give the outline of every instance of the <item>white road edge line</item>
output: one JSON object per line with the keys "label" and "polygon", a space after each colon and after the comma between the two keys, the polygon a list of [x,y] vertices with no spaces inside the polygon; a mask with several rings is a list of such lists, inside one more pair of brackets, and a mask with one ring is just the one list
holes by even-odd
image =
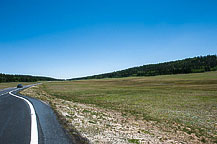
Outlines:
{"label": "white road edge line", "polygon": [[33,105],[26,99],[22,97],[16,95],[11,92],[15,91],[16,90],[12,90],[14,91],[10,91],[9,94],[15,97],[19,98],[23,100],[29,105],[31,113],[31,137],[30,144],[38,144],[38,132],[37,123],[35,111]]}

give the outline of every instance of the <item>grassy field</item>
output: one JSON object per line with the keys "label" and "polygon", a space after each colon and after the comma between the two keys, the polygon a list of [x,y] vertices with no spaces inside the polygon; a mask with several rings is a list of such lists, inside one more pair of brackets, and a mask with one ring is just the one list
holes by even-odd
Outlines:
{"label": "grassy field", "polygon": [[18,84],[27,85],[34,84],[37,82],[10,82],[6,83],[0,83],[0,89],[8,88],[12,87],[16,87]]}
{"label": "grassy field", "polygon": [[208,72],[206,73],[187,74],[175,75],[171,75],[148,77],[135,77],[111,79],[91,80],[70,81],[64,82],[54,82],[46,83],[40,86],[44,90],[48,93],[59,98],[86,104],[93,104],[97,106],[122,112],[124,116],[133,115],[138,119],[141,119],[149,121],[156,121],[157,123],[172,127],[176,130],[182,130],[189,134],[193,133],[202,138],[201,141],[206,143],[206,139],[210,139],[216,143],[217,141],[217,72]]}

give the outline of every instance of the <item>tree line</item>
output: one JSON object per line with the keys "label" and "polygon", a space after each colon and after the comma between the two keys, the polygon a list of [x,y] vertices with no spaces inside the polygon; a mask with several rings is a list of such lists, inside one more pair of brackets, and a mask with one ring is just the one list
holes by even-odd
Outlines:
{"label": "tree line", "polygon": [[29,82],[44,81],[55,81],[58,80],[53,78],[47,77],[36,76],[24,75],[16,75],[4,74],[0,73],[0,83],[5,82]]}
{"label": "tree line", "polygon": [[119,71],[108,73],[90,76],[78,78],[70,79],[71,80],[93,79],[112,78],[118,78],[134,76],[154,76],[159,75],[178,74],[197,73],[211,71],[216,71],[217,69],[217,56],[215,55],[208,55],[206,56],[202,56],[180,60],[167,62],[156,64],[142,65],[144,66],[135,67]]}

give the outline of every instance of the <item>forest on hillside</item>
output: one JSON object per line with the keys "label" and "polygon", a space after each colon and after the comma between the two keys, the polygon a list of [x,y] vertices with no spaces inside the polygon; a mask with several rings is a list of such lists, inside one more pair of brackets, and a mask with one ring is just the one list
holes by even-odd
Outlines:
{"label": "forest on hillside", "polygon": [[217,56],[215,55],[208,55],[206,56],[202,56],[180,60],[156,64],[142,65],[144,66],[135,67],[119,71],[108,73],[90,76],[72,79],[69,80],[73,80],[90,79],[115,78],[117,78],[135,76],[154,76],[159,75],[178,74],[197,73],[201,72],[212,71],[216,71],[217,69]]}
{"label": "forest on hillside", "polygon": [[0,73],[0,83],[5,82],[29,82],[44,81],[51,81],[58,80],[53,78],[47,77],[36,76],[24,75],[14,75],[4,74]]}

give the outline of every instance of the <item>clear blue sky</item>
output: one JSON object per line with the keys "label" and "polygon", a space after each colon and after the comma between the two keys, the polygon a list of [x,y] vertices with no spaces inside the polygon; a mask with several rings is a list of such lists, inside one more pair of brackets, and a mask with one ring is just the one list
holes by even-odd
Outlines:
{"label": "clear blue sky", "polygon": [[57,78],[71,78],[109,72],[146,64],[163,62],[202,55],[217,54],[217,0],[57,0],[0,0],[0,48],[1,52],[0,61],[0,72],[12,74],[25,74],[49,76]]}

